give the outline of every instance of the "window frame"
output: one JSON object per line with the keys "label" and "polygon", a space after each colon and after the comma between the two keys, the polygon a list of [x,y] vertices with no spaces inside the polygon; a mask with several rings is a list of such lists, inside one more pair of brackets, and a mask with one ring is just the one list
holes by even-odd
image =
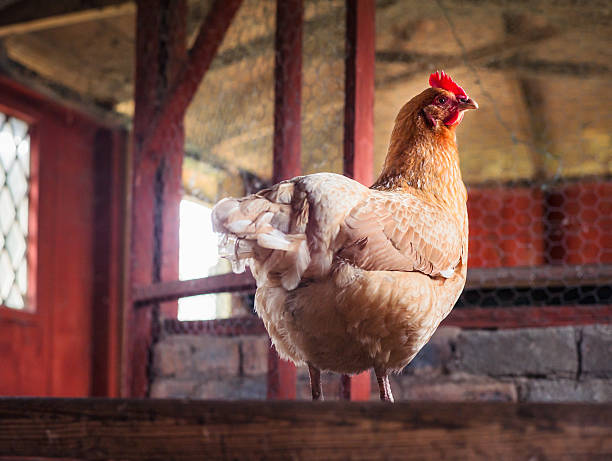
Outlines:
{"label": "window frame", "polygon": [[29,127],[28,132],[30,139],[30,168],[28,198],[28,234],[26,242],[26,256],[28,267],[27,281],[28,285],[23,308],[19,309],[0,304],[0,315],[4,318],[28,318],[33,314],[37,313],[37,290],[38,234],[39,188],[39,169],[40,165],[39,156],[40,149],[39,122],[42,115],[34,108],[29,108],[17,101],[0,97],[0,112],[9,117],[15,117],[27,123]]}

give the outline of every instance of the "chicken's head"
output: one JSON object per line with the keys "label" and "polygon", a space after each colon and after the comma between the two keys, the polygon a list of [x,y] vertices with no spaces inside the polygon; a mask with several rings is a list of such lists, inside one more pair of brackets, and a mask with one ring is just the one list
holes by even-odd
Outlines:
{"label": "chicken's head", "polygon": [[447,75],[442,71],[432,73],[429,79],[430,88],[426,90],[421,94],[422,98],[423,112],[427,121],[433,129],[440,126],[453,127],[458,125],[462,120],[465,111],[469,109],[478,109],[477,103],[468,97],[464,90],[458,85]]}

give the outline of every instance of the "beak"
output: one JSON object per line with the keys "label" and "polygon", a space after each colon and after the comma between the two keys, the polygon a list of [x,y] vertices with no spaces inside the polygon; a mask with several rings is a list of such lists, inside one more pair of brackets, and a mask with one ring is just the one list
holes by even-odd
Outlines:
{"label": "beak", "polygon": [[479,107],[477,103],[473,99],[469,98],[464,100],[460,101],[460,106],[461,110],[476,109]]}

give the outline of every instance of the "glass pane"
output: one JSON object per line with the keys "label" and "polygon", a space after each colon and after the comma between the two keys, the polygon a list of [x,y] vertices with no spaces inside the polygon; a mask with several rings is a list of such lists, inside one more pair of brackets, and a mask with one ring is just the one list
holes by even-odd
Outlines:
{"label": "glass pane", "polygon": [[[180,212],[180,227],[179,236],[180,240],[179,255],[179,279],[184,280],[204,277],[228,272],[229,264],[227,260],[219,258],[217,248],[218,236],[212,231],[211,208],[201,202],[194,199],[185,199],[181,201]],[[218,318],[225,318],[231,316],[231,296],[227,294],[211,294],[179,299],[179,308],[178,319],[183,320],[204,320]]]}
{"label": "glass pane", "polygon": [[22,168],[25,174],[29,176],[30,172],[30,137],[26,136],[19,144],[17,148],[17,154]]}
{"label": "glass pane", "polygon": [[6,300],[6,304],[11,307],[17,309],[24,309],[24,303],[23,298],[20,292],[18,287],[14,284],[11,289],[8,295]]}
{"label": "glass pane", "polygon": [[5,244],[12,262],[12,265],[14,269],[18,268],[25,253],[26,247],[26,242],[24,237],[21,231],[19,224],[15,222],[12,227],[6,239]]}
{"label": "glass pane", "polygon": [[27,260],[23,259],[21,263],[17,272],[17,283],[20,289],[20,293],[25,296],[27,292]]}
{"label": "glass pane", "polygon": [[19,144],[25,137],[28,130],[28,125],[23,121],[13,117],[8,120],[12,128],[14,139],[15,137],[15,144]]}
{"label": "glass pane", "polygon": [[[8,171],[14,160],[16,152],[16,147],[15,142],[10,129],[6,129],[0,130],[0,164],[4,169]],[[7,126],[5,123],[5,127]]]}
{"label": "glass pane", "polygon": [[15,218],[15,209],[9,189],[7,187],[3,187],[0,191],[0,230],[5,236],[9,232],[11,225]]}
{"label": "glass pane", "polygon": [[27,192],[28,188],[28,181],[25,173],[20,166],[19,162],[15,162],[9,173],[7,180],[7,183],[12,194],[13,198],[15,204],[19,204],[24,198]]}
{"label": "glass pane", "polygon": [[28,125],[23,121],[0,113],[0,305],[18,309],[25,309],[28,279],[27,251],[29,208],[30,139],[28,133]]}
{"label": "glass pane", "polygon": [[11,261],[7,251],[3,250],[0,254],[0,299],[4,299],[8,296],[12,287],[15,276],[14,272],[12,268]]}

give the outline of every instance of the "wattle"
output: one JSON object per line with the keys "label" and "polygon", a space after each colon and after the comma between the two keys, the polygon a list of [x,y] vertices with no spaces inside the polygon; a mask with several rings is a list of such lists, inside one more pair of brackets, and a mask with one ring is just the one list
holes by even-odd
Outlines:
{"label": "wattle", "polygon": [[463,118],[464,112],[458,110],[449,116],[444,122],[445,125],[450,126],[458,125],[462,120]]}

